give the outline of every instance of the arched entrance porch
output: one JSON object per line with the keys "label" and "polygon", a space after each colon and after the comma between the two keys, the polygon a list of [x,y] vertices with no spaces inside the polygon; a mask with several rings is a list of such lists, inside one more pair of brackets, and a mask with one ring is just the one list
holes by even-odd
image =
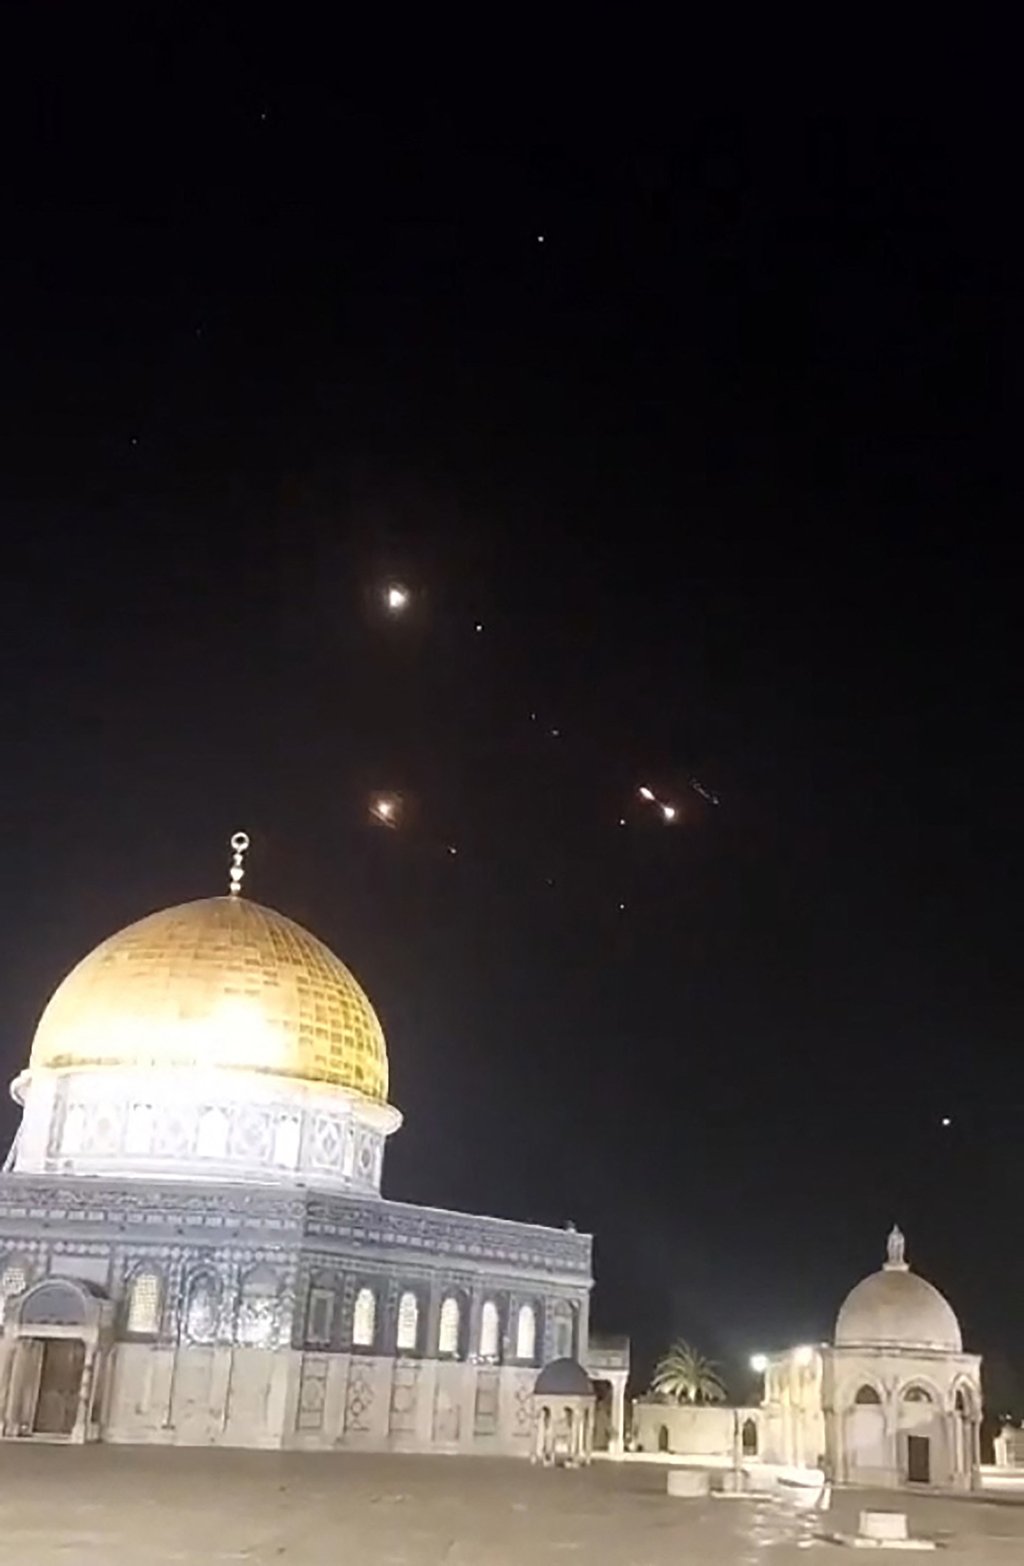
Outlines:
{"label": "arched entrance porch", "polygon": [[53,1440],[81,1443],[99,1438],[99,1395],[112,1335],[112,1305],[90,1284],[76,1279],[48,1278],[38,1283],[8,1307],[0,1350],[0,1432],[5,1438]]}

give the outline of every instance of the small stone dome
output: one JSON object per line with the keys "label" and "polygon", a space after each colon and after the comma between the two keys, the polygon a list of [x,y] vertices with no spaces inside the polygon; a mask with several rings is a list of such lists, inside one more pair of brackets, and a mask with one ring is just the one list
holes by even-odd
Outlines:
{"label": "small stone dome", "polygon": [[593,1384],[582,1366],[573,1358],[563,1357],[549,1362],[541,1371],[537,1378],[534,1389],[535,1395],[584,1397],[592,1397],[594,1393]]}
{"label": "small stone dome", "polygon": [[895,1228],[889,1239],[888,1260],[882,1269],[870,1275],[855,1286],[842,1305],[836,1321],[835,1342],[837,1347],[916,1349],[957,1353],[962,1352],[962,1338],[958,1320],[949,1303],[932,1284],[910,1271],[903,1257],[903,1235]]}

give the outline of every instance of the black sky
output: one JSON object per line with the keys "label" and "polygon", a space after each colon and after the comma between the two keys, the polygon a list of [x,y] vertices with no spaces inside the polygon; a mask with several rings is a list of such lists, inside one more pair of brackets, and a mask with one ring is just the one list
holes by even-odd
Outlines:
{"label": "black sky", "polygon": [[[108,932],[152,908],[223,889],[231,829],[253,834],[248,890],[307,923],[353,965],[383,1014],[404,1130],[390,1144],[384,1184],[392,1196],[585,1227],[596,1234],[597,1326],[632,1332],[642,1366],[676,1332],[732,1363],[756,1349],[827,1335],[844,1290],[876,1263],[894,1218],[908,1231],[911,1258],[947,1291],[1008,1399],[1024,1358],[1019,1332],[1021,1149],[1019,574],[1007,479],[1019,342],[1018,283],[1000,216],[1012,176],[995,128],[948,119],[698,118],[627,88],[601,113],[585,90],[530,113],[508,86],[418,94],[291,39],[242,39],[215,8],[185,29],[180,8],[150,7],[134,29],[92,27],[47,43],[38,13],[18,31],[8,147],[4,289],[0,1034],[8,1073],[25,1058],[37,1014],[63,971]],[[378,786],[405,790],[413,809],[400,834],[368,825],[365,799]],[[395,573],[418,593],[409,621],[388,624],[373,595]],[[634,800],[641,781],[680,802],[684,820],[665,829]],[[715,810],[685,786],[692,775],[720,794]]]}

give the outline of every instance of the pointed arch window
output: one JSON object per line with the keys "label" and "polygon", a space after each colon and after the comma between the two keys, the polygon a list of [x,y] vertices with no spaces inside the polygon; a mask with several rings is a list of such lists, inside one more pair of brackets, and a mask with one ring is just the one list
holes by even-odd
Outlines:
{"label": "pointed arch window", "polygon": [[64,1122],[61,1144],[61,1151],[65,1154],[75,1154],[81,1151],[83,1146],[85,1129],[85,1111],[81,1104],[73,1104],[68,1107]]}
{"label": "pointed arch window", "polygon": [[864,1384],[858,1389],[854,1401],[856,1405],[867,1406],[880,1405],[881,1399],[877,1389],[869,1384]]}
{"label": "pointed arch window", "polygon": [[274,1133],[273,1162],[283,1168],[295,1168],[299,1160],[301,1133],[300,1121],[297,1116],[287,1116],[278,1120]]}
{"label": "pointed arch window", "polygon": [[553,1323],[554,1357],[559,1358],[572,1358],[573,1350],[574,1326],[571,1308],[565,1304],[561,1304],[557,1309]]}
{"label": "pointed arch window", "polygon": [[254,1347],[272,1347],[275,1337],[279,1288],[278,1276],[271,1268],[257,1267],[248,1274],[243,1282],[239,1303],[236,1336],[239,1344]]}
{"label": "pointed arch window", "polygon": [[215,1341],[218,1323],[220,1296],[219,1281],[214,1273],[204,1272],[193,1277],[188,1293],[185,1320],[186,1337],[192,1342],[198,1344],[209,1344]]}
{"label": "pointed arch window", "polygon": [[226,1157],[228,1130],[228,1120],[226,1115],[220,1108],[212,1107],[204,1110],[200,1116],[197,1140],[197,1155],[204,1158],[219,1159]]}
{"label": "pointed arch window", "polygon": [[516,1358],[523,1360],[533,1360],[535,1356],[536,1336],[536,1314],[532,1305],[524,1304],[519,1309],[517,1321],[516,1346]]}
{"label": "pointed arch window", "polygon": [[324,1346],[330,1343],[334,1312],[335,1298],[333,1289],[323,1286],[314,1286],[310,1292],[307,1311],[306,1342],[311,1345]]}
{"label": "pointed arch window", "polygon": [[154,1120],[153,1107],[147,1103],[136,1102],[131,1105],[128,1114],[125,1138],[125,1149],[129,1154],[146,1155],[151,1152],[153,1136]]}
{"label": "pointed arch window", "polygon": [[160,1275],[151,1269],[143,1269],[136,1273],[130,1282],[126,1320],[127,1331],[131,1334],[154,1336],[159,1332],[162,1298],[162,1281]]}
{"label": "pointed arch window", "polygon": [[479,1345],[479,1354],[482,1359],[497,1359],[499,1351],[499,1331],[500,1325],[497,1304],[489,1299],[484,1301],[481,1314]]}
{"label": "pointed arch window", "polygon": [[396,1340],[396,1347],[399,1352],[414,1352],[417,1346],[419,1311],[419,1305],[416,1295],[411,1291],[405,1291],[400,1298],[398,1310]]}
{"label": "pointed arch window", "polygon": [[452,1295],[443,1300],[440,1315],[438,1341],[438,1351],[440,1355],[457,1356],[459,1348],[460,1308],[458,1299]]}
{"label": "pointed arch window", "polygon": [[373,1290],[368,1287],[363,1287],[358,1292],[354,1306],[352,1340],[355,1347],[370,1348],[374,1345],[376,1325],[376,1298]]}

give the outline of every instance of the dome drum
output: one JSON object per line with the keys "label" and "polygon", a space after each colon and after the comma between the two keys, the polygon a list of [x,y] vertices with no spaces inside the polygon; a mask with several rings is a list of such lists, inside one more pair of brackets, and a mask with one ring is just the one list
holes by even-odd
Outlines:
{"label": "dome drum", "polygon": [[384,1141],[402,1117],[389,1106],[372,1104],[344,1091],[241,1072],[212,1070],[188,1074],[166,1068],[155,1070],[46,1070],[23,1074],[12,1087],[16,1097],[23,1097],[24,1112],[16,1146],[15,1167],[19,1173],[71,1173],[147,1178],[257,1180],[261,1183],[299,1183],[369,1194],[379,1194]]}

